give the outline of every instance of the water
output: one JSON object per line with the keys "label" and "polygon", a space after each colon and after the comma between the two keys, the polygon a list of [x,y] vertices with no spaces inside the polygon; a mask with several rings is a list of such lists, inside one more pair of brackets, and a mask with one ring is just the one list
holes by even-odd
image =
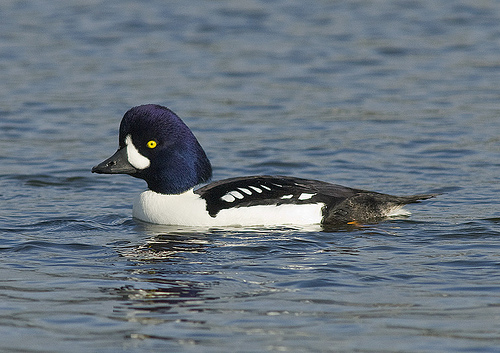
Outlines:
{"label": "water", "polygon": [[[500,345],[500,213],[498,204],[500,165],[500,9],[494,1],[233,1],[27,1],[3,1],[0,7],[0,350],[7,352],[147,352],[152,351],[229,352],[497,352]],[[214,179],[253,174],[281,174],[318,179],[366,189],[397,194],[443,192],[437,199],[410,207],[413,216],[355,229],[283,228],[196,229],[145,224],[131,219],[132,198],[146,187],[142,181],[125,176],[93,176],[89,169],[116,150],[118,124],[124,112],[134,105],[151,102],[167,105],[179,114],[194,131],[214,164]]]}

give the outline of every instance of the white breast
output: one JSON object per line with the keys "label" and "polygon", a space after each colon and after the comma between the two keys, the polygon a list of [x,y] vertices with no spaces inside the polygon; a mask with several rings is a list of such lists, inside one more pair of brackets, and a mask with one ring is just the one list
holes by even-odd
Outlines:
{"label": "white breast", "polygon": [[247,226],[262,225],[266,226],[281,225],[304,225],[321,223],[323,203],[305,204],[298,205],[290,204],[285,204],[277,206],[271,205],[263,205],[225,209],[221,210],[216,217],[212,217],[207,213],[205,200],[201,198],[191,190],[179,195],[163,195],[149,190],[142,193],[135,199],[133,210],[134,217],[147,222],[161,224],[196,226],[228,226],[232,225]]}

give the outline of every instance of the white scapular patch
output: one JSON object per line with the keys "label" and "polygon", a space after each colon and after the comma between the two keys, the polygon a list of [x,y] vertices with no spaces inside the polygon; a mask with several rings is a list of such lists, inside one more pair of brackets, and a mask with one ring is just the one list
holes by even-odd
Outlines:
{"label": "white scapular patch", "polygon": [[237,189],[248,195],[251,195],[252,193],[249,189],[243,188],[239,188]]}
{"label": "white scapular patch", "polygon": [[294,196],[292,195],[285,195],[280,198],[282,199],[290,199]]}
{"label": "white scapular patch", "polygon": [[302,193],[298,198],[298,200],[306,200],[311,198],[316,194],[310,193]]}
{"label": "white scapular patch", "polygon": [[262,193],[262,189],[259,188],[254,186],[249,186],[249,188],[250,188],[258,193]]}
{"label": "white scapular patch", "polygon": [[[245,196],[241,193],[237,191],[231,191],[221,197],[222,200],[228,202],[233,202],[237,199],[243,199]],[[250,190],[244,189],[249,193],[247,194],[251,194]]]}
{"label": "white scapular patch", "polygon": [[229,194],[238,199],[243,199],[244,197],[245,196],[241,193],[237,191],[232,191],[230,192],[229,193]]}
{"label": "white scapular patch", "polygon": [[227,194],[223,196],[220,198],[224,201],[229,202],[234,202],[236,198],[233,196],[229,194]]}
{"label": "white scapular patch", "polygon": [[131,135],[127,135],[125,140],[127,152],[127,158],[129,163],[134,167],[141,170],[146,168],[150,166],[150,160],[146,157],[140,154],[140,153],[134,145],[132,141]]}
{"label": "white scapular patch", "polygon": [[206,210],[206,202],[191,189],[183,194],[175,195],[167,195],[156,193],[150,190],[141,193],[134,202],[133,213],[134,217],[146,222],[160,224],[195,226],[265,226],[288,225],[305,225],[320,224],[322,217],[323,203],[317,203],[298,205],[289,204],[279,205],[262,205],[224,209],[219,212],[216,217],[211,217]]}

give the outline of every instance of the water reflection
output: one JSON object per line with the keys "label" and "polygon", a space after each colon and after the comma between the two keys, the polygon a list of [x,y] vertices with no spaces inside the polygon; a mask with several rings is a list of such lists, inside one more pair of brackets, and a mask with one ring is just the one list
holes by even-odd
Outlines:
{"label": "water reflection", "polygon": [[[114,289],[111,292],[118,297],[120,304],[116,306],[114,312],[118,313],[123,312],[127,313],[127,318],[130,311],[146,314],[147,313],[160,313],[165,314],[170,313],[174,314],[173,308],[177,307],[195,307],[201,303],[200,299],[202,298],[207,286],[204,283],[198,282],[170,279],[159,279],[156,283],[155,288],[139,288],[129,285]],[[148,316],[144,314],[144,319],[148,321]],[[210,298],[203,297],[203,301]]]}
{"label": "water reflection", "polygon": [[[127,319],[150,321],[157,313],[177,314],[181,311],[190,310],[206,310],[206,301],[231,300],[238,298],[270,295],[274,293],[296,290],[297,285],[291,285],[288,280],[281,283],[285,278],[293,277],[299,283],[307,282],[310,287],[324,282],[325,273],[337,273],[352,267],[350,263],[338,263],[340,258],[360,256],[360,248],[343,243],[342,238],[323,231],[318,226],[314,226],[315,232],[304,231],[295,227],[218,229],[214,228],[206,229],[159,225],[137,222],[136,227],[150,236],[144,242],[118,250],[130,261],[127,270],[127,285],[112,289],[112,293],[119,296],[119,304],[114,312],[125,313]],[[317,257],[330,252],[331,258],[329,264],[317,263]],[[307,278],[301,277],[307,271],[314,271],[314,275]],[[220,263],[221,258],[227,259],[225,264]],[[358,229],[361,237],[365,230]],[[270,276],[278,276],[272,280],[268,280]],[[171,320],[165,317],[160,320]]]}
{"label": "water reflection", "polygon": [[[179,231],[153,235],[143,243],[134,245],[120,250],[121,255],[129,260],[126,272],[126,280],[129,284],[109,290],[113,295],[118,297],[118,303],[114,309],[115,313],[122,314],[127,321],[138,322],[145,324],[154,324],[174,320],[171,316],[160,316],[164,314],[176,315],[180,308],[194,308],[207,300],[214,299],[207,296],[204,292],[218,282],[209,280],[217,273],[192,266],[198,262],[197,257],[205,253],[210,245],[209,239],[205,234]],[[204,278],[198,282],[195,277]],[[138,226],[148,228],[146,224]]]}
{"label": "water reflection", "polygon": [[170,259],[177,258],[186,253],[201,253],[206,251],[206,246],[210,243],[208,238],[204,235],[199,235],[191,233],[181,234],[183,233],[172,233],[170,234],[160,234],[148,240],[144,245],[140,245],[133,249],[133,252],[138,260],[154,260],[167,261]]}

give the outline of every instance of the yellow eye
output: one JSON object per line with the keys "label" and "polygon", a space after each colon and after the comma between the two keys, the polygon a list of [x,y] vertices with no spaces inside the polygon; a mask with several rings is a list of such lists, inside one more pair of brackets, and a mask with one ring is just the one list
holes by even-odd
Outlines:
{"label": "yellow eye", "polygon": [[147,142],[147,147],[151,149],[155,148],[157,146],[157,142],[153,140],[151,140]]}

